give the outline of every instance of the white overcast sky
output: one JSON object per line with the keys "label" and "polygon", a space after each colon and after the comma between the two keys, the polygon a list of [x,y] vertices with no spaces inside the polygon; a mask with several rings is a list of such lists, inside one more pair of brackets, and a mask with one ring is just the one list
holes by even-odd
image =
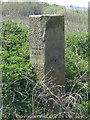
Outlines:
{"label": "white overcast sky", "polygon": [[83,7],[88,7],[88,3],[90,0],[39,0],[37,1],[47,2],[53,4],[63,5],[67,6],[72,5]]}
{"label": "white overcast sky", "polygon": [[[75,6],[80,6],[80,7],[88,7],[88,3],[90,0],[37,0],[37,1],[41,1],[41,2],[47,2],[51,4],[57,4],[57,5],[65,5],[65,6],[75,5]],[[28,1],[35,1],[35,0],[28,0]],[[8,0],[2,0],[2,1],[8,1]],[[19,1],[19,0],[18,1]],[[20,0],[21,1],[21,0]]]}

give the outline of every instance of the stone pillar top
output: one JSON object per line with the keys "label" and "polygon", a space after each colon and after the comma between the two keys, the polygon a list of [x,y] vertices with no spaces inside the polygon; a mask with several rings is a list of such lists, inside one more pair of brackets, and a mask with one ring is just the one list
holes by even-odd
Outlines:
{"label": "stone pillar top", "polygon": [[59,16],[63,16],[65,15],[57,14],[43,14],[41,15],[29,15],[29,19],[31,17],[46,17]]}

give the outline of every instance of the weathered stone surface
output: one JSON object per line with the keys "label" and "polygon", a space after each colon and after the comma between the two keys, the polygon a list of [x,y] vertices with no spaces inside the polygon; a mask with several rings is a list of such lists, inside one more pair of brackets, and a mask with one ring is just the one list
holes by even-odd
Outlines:
{"label": "weathered stone surface", "polygon": [[30,62],[35,69],[38,75],[39,79],[49,79],[51,78],[56,84],[60,84],[64,85],[64,16],[56,15],[31,15],[30,17],[29,15],[30,23]]}

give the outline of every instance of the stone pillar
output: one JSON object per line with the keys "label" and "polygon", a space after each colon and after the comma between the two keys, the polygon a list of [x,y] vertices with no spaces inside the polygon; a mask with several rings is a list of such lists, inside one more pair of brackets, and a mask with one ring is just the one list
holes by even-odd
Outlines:
{"label": "stone pillar", "polygon": [[35,69],[36,72],[39,79],[48,79],[46,80],[52,79],[55,84],[65,85],[64,84],[64,16],[56,15],[31,15],[29,16],[30,22],[30,62]]}

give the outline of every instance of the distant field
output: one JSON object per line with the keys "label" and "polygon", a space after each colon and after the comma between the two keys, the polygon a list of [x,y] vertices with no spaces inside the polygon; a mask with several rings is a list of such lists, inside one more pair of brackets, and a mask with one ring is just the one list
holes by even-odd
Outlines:
{"label": "distant field", "polygon": [[19,23],[21,23],[21,25],[26,26],[28,27],[29,25],[29,20],[28,16],[32,14],[63,14],[65,17],[65,31],[68,32],[87,32],[88,24],[87,24],[88,19],[88,15],[87,11],[83,11],[70,9],[60,6],[56,5],[50,5],[46,3],[34,3],[36,2],[32,3],[33,2],[25,3],[18,3],[18,4],[14,2],[15,3],[12,2],[8,3],[3,3],[2,6],[2,16],[4,20],[9,19],[11,19],[18,22]]}

